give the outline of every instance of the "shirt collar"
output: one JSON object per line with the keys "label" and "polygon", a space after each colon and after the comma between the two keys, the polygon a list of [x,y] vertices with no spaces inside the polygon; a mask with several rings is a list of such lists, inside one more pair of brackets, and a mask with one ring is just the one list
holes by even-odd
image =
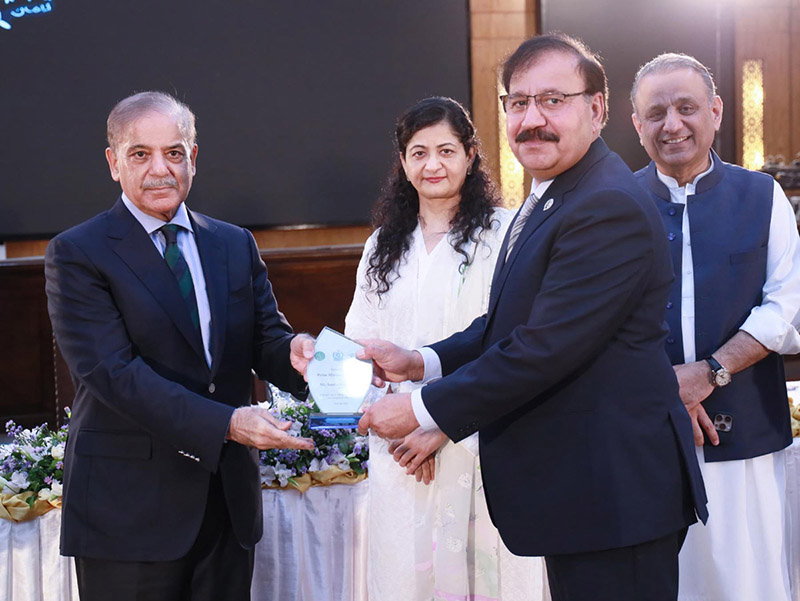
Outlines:
{"label": "shirt collar", "polygon": [[[656,173],[658,178],[668,189],[673,190],[680,188],[676,179],[666,175],[661,172],[656,167]],[[696,176],[692,182],[689,185],[696,187],[699,181],[704,177],[712,172],[714,168],[714,158],[709,151],[710,166],[706,171]]]}
{"label": "shirt collar", "polygon": [[[123,202],[126,207],[142,226],[150,236],[166,224],[164,221],[145,213],[135,206],[129,198],[123,192],[121,196]],[[191,232],[194,232],[188,214],[185,203],[181,203],[172,219],[168,223],[175,224]]]}
{"label": "shirt collar", "polygon": [[549,187],[551,185],[555,178],[550,179],[537,184],[534,179],[532,183],[531,190],[530,192],[535,195],[537,199],[541,199],[544,195]]}

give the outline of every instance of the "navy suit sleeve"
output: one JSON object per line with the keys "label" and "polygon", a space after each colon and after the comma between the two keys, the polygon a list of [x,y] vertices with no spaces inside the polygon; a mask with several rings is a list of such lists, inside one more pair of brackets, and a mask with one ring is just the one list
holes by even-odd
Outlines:
{"label": "navy suit sleeve", "polygon": [[56,340],[78,388],[85,387],[94,398],[160,439],[201,458],[201,464],[210,471],[216,471],[233,407],[208,399],[157,373],[138,355],[127,333],[125,321],[114,300],[113,284],[106,279],[76,242],[64,236],[58,236],[48,245],[45,260],[46,288],[50,316]]}
{"label": "navy suit sleeve", "polygon": [[[557,385],[601,351],[623,326],[645,289],[653,261],[654,228],[636,200],[627,191],[606,190],[575,199],[560,219],[559,228],[550,247],[540,251],[549,253],[547,267],[531,307],[514,307],[514,299],[499,299],[497,311],[512,310],[520,313],[520,324],[473,361],[456,370],[451,376],[429,385],[423,390],[424,402],[434,420],[451,439],[458,440],[522,406],[535,401],[536,397]],[[518,270],[508,277],[524,278],[530,275]]]}
{"label": "navy suit sleeve", "polygon": [[442,374],[446,376],[454,371],[459,367],[477,358],[481,354],[482,341],[485,329],[486,316],[485,314],[476,318],[465,330],[456,333],[445,339],[430,346],[437,354],[441,362]]}

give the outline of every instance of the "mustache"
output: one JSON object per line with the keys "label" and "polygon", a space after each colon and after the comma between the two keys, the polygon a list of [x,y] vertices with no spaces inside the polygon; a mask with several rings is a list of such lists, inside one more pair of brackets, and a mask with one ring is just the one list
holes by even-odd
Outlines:
{"label": "mustache", "polygon": [[543,141],[558,142],[560,141],[560,137],[554,133],[539,128],[532,130],[528,129],[520,132],[515,138],[515,143],[523,143],[529,141]]}
{"label": "mustache", "polygon": [[166,177],[164,178],[147,181],[143,184],[143,189],[148,190],[146,189],[169,187],[178,188],[178,183],[176,179],[172,177]]}

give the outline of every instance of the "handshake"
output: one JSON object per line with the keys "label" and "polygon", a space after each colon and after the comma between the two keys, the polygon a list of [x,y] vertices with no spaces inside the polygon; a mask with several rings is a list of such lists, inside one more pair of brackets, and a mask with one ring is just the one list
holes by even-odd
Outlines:
{"label": "handshake", "polygon": [[[400,394],[388,394],[367,408],[358,422],[358,429],[362,434],[371,429],[375,434],[391,440],[389,450],[397,461],[419,480],[423,480],[427,483],[433,479],[433,454],[447,438],[438,430],[426,432],[421,429],[413,412],[410,393]],[[236,408],[231,419],[227,438],[245,445],[262,449],[273,448],[314,449],[312,439],[296,437],[288,433],[291,423],[275,419],[268,410],[253,406]],[[355,357],[360,360],[372,360],[372,385],[382,388],[386,382],[421,381],[424,376],[424,361],[418,352],[404,349],[384,340],[359,340],[358,344],[362,346],[356,353]],[[299,334],[291,341],[290,360],[293,368],[308,381],[308,367],[315,355],[315,339],[307,334]]]}

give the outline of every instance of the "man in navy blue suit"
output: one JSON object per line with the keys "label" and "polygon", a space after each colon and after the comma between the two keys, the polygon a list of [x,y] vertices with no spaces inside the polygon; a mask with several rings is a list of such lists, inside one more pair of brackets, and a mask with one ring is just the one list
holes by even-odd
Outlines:
{"label": "man in navy blue suit", "polygon": [[55,335],[76,387],[65,461],[61,553],[75,557],[81,600],[249,600],[254,546],[263,533],[257,448],[313,448],[311,441],[288,435],[288,423],[276,422],[266,410],[250,407],[251,371],[298,395],[306,390],[300,374],[314,350],[310,336],[295,336],[278,308],[252,235],[246,230],[188,210],[185,204],[196,168],[195,117],[185,105],[161,92],[145,92],[123,99],[109,114],[107,158],[113,180],[120,182],[122,194],[112,208],[54,238],[47,248],[45,266],[49,311]]}
{"label": "man in navy blue suit", "polygon": [[673,278],[666,237],[657,211],[623,162],[599,137],[607,118],[607,84],[602,66],[583,44],[564,35],[546,35],[526,40],[505,63],[503,73],[508,140],[516,157],[533,178],[533,193],[523,204],[505,239],[492,284],[488,311],[465,330],[429,347],[409,352],[382,341],[367,341],[364,357],[373,357],[386,381],[438,379],[412,395],[390,394],[367,410],[360,425],[388,438],[402,437],[417,428],[439,428],[455,441],[479,430],[482,472],[490,513],[507,547],[518,555],[545,555],[553,600],[674,601],[677,593],[677,556],[688,526],[706,515],[704,490],[693,450],[691,423],[679,397],[677,382],[663,347],[666,331],[663,316]]}

